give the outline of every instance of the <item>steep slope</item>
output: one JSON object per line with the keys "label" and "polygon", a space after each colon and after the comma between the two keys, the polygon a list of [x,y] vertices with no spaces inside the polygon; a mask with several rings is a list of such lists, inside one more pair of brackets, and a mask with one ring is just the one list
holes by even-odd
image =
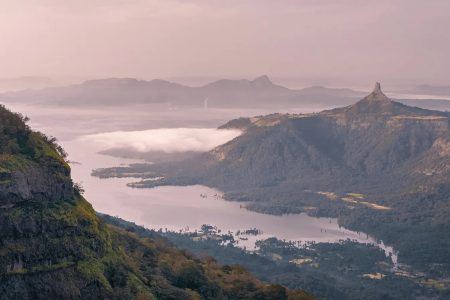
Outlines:
{"label": "steep slope", "polygon": [[69,167],[64,159],[64,152],[54,141],[39,133],[32,132],[25,123],[26,119],[0,106],[0,299],[289,299],[307,299],[311,297],[300,291],[288,291],[279,285],[266,285],[238,266],[224,268],[211,260],[199,260],[185,252],[180,252],[162,239],[142,239],[130,232],[105,224],[99,220],[91,206],[81,195],[81,188],[72,182]]}
{"label": "steep slope", "polygon": [[[328,180],[336,181],[338,175],[347,175],[352,174],[352,178],[347,178],[349,183],[359,177],[366,181],[369,176],[377,176],[386,171],[393,170],[430,150],[437,138],[448,132],[448,114],[411,107],[392,101],[383,94],[378,84],[370,95],[353,105],[315,114],[299,115],[273,115],[244,120],[230,122],[221,128],[240,127],[246,129],[246,133],[227,144],[214,149],[209,155],[215,158],[212,163],[219,167],[234,165],[239,168],[253,170],[252,177],[261,173],[269,175],[268,181],[277,181],[277,176],[286,181],[293,177],[297,182],[300,177],[326,176]],[[241,172],[237,172],[229,176],[231,181]]]}

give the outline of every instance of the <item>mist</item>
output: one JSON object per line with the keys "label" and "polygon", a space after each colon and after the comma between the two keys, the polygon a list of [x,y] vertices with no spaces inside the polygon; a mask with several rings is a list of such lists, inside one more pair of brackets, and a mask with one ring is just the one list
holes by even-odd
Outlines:
{"label": "mist", "polygon": [[163,128],[140,131],[120,131],[80,136],[79,140],[96,144],[103,150],[119,148],[124,149],[129,149],[141,152],[162,152],[169,153],[192,152],[201,152],[210,150],[233,139],[242,133],[238,130],[222,130],[211,128]]}

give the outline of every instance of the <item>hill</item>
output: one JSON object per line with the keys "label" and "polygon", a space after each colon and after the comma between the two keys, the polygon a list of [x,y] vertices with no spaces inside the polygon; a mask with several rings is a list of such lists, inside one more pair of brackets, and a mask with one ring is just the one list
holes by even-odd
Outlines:
{"label": "hill", "polygon": [[[394,246],[399,252],[400,262],[409,264],[427,272],[444,277],[450,275],[449,239],[450,187],[448,179],[450,175],[450,146],[449,113],[412,107],[390,100],[377,84],[372,93],[356,103],[348,106],[312,114],[278,114],[233,120],[221,128],[241,128],[245,133],[233,140],[206,153],[182,162],[131,166],[132,172],[146,172],[142,181],[131,185],[135,187],[153,187],[159,185],[175,185],[202,184],[224,190],[229,200],[246,201],[247,208],[261,212],[275,214],[305,212],[312,215],[338,217],[340,224],[352,229],[369,233]],[[122,172],[130,172],[130,167],[94,171],[97,176],[116,176]],[[154,176],[163,178],[158,180],[145,180]]]}
{"label": "hill", "polygon": [[131,232],[105,223],[96,216],[92,207],[82,196],[82,188],[71,180],[69,167],[65,161],[65,152],[55,141],[40,133],[31,131],[26,124],[27,119],[0,106],[0,299],[310,299],[308,295],[300,291],[288,291],[282,286],[265,284],[239,266],[222,266],[211,259],[199,260],[186,252],[178,250],[161,238],[141,238]]}

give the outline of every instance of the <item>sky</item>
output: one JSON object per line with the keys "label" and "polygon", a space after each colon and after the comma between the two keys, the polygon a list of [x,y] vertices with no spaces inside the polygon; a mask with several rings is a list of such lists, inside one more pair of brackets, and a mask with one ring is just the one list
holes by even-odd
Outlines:
{"label": "sky", "polygon": [[0,79],[27,76],[47,76],[53,78],[70,78],[134,77],[144,79],[157,78],[206,81],[211,78],[251,78],[264,74],[295,85],[304,82],[328,85],[371,85],[375,81],[415,84],[450,84],[450,0],[385,0],[375,1],[353,0],[112,0],[0,0]]}

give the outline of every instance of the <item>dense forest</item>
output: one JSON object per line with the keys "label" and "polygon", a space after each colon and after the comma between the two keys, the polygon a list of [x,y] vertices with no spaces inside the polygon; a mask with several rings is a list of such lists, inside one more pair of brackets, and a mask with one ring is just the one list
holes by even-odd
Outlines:
{"label": "dense forest", "polygon": [[228,243],[234,238],[226,233],[221,235],[211,235],[207,238],[197,239],[198,233],[185,233],[149,230],[118,218],[105,215],[99,215],[105,222],[122,228],[139,236],[166,239],[172,244],[196,254],[198,258],[211,256],[221,263],[226,264],[238,264],[244,266],[268,282],[277,283],[293,288],[301,287],[305,290],[319,297],[330,299],[400,299],[423,298],[447,298],[450,290],[432,287],[436,283],[422,274],[416,275],[405,270],[393,271],[394,267],[390,258],[385,256],[384,252],[375,246],[367,244],[362,244],[348,240],[337,243],[313,243],[299,244],[288,241],[283,241],[273,238],[257,241],[258,251],[250,252],[238,247],[236,243]]}

